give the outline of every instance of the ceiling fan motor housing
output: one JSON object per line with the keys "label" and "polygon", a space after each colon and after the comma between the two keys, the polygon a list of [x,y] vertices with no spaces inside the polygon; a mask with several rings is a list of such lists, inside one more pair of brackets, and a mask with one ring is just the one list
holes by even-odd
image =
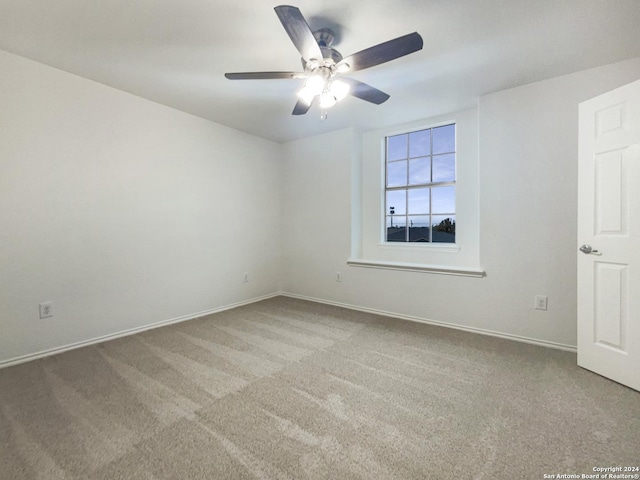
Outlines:
{"label": "ceiling fan motor housing", "polygon": [[330,47],[335,39],[335,33],[331,29],[327,28],[320,28],[320,29],[313,31],[313,35],[317,42],[320,47]]}
{"label": "ceiling fan motor housing", "polygon": [[319,59],[317,64],[311,60],[307,61],[303,58],[301,59],[304,70],[308,72],[310,71],[314,71],[319,67],[326,67],[331,69],[344,58],[342,56],[336,49],[330,47],[335,38],[334,32],[328,28],[322,28],[313,32],[313,35],[317,42],[323,57],[322,59]]}
{"label": "ceiling fan motor housing", "polygon": [[335,64],[341,61],[343,57],[338,51],[331,47],[332,44],[335,39],[335,34],[330,28],[321,28],[313,32],[313,35],[319,46],[326,64],[326,60],[331,60]]}
{"label": "ceiling fan motor housing", "polygon": [[320,49],[326,64],[328,60],[333,64],[336,64],[341,61],[343,57],[338,51],[333,48],[329,47],[322,47],[321,45]]}

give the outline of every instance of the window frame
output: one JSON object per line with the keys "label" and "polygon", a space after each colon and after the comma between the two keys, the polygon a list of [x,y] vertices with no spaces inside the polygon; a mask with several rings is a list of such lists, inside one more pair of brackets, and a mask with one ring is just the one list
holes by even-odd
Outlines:
{"label": "window frame", "polygon": [[[477,107],[461,111],[396,126],[362,132],[361,141],[354,150],[352,169],[352,208],[351,253],[347,263],[352,266],[484,277],[484,272],[480,267],[479,206],[478,115]],[[386,167],[386,137],[449,124],[456,124],[456,243],[400,242],[385,242],[386,221],[381,213],[385,207]]]}
{"label": "window frame", "polygon": [[[455,245],[457,241],[449,242],[433,242],[433,217],[450,217],[455,219],[456,215],[455,194],[454,195],[454,212],[433,212],[433,188],[446,187],[452,187],[457,188],[456,182],[457,178],[457,126],[455,122],[439,125],[416,129],[412,129],[404,132],[385,136],[384,161],[385,172],[384,177],[384,197],[382,213],[384,226],[383,244],[418,244],[422,243],[448,245]],[[433,181],[433,160],[437,157],[442,157],[446,155],[454,155],[454,179],[450,181]],[[433,133],[435,129],[449,126],[454,126],[454,145],[452,151],[434,153]],[[412,214],[409,211],[409,192],[412,190],[429,188],[429,205],[428,212]],[[411,216],[428,216],[429,238],[427,242],[410,241],[411,234],[409,224]],[[429,182],[418,183],[412,184],[410,180],[410,161],[421,158],[429,158]],[[429,131],[429,151],[428,155],[411,156],[410,141],[412,134]],[[389,160],[389,140],[394,137],[402,136],[407,135],[407,142],[406,157]],[[406,162],[406,183],[398,186],[389,186],[389,164]],[[391,207],[388,203],[388,195],[389,191],[402,191],[406,193],[404,214],[393,214],[389,212]],[[393,226],[393,218],[404,218],[405,222],[405,240],[388,241],[388,228],[387,221],[390,220]]]}

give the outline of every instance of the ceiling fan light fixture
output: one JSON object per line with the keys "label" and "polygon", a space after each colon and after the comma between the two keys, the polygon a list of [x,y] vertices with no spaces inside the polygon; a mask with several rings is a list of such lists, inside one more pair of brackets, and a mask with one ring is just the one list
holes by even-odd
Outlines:
{"label": "ceiling fan light fixture", "polygon": [[308,68],[310,70],[314,70],[320,66],[320,62],[317,59],[313,58],[306,61],[306,68]]}
{"label": "ceiling fan light fixture", "polygon": [[305,86],[300,90],[297,93],[298,98],[307,105],[310,106],[314,99],[316,95],[313,91]]}
{"label": "ceiling fan light fixture", "polygon": [[308,89],[309,92],[313,93],[314,96],[322,93],[325,87],[325,80],[322,75],[316,74],[312,74],[314,75],[309,76],[305,84],[304,89]]}
{"label": "ceiling fan light fixture", "polygon": [[333,107],[337,102],[337,100],[335,96],[329,92],[325,91],[320,95],[320,99],[319,104],[321,109],[325,109]]}
{"label": "ceiling fan light fixture", "polygon": [[330,94],[335,97],[336,103],[342,100],[346,97],[350,90],[350,85],[343,81],[337,79],[333,80],[329,88]]}

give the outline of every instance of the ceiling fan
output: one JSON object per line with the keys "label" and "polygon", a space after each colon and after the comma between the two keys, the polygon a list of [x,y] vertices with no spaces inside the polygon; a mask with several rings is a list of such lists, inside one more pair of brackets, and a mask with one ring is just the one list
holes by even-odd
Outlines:
{"label": "ceiling fan", "polygon": [[303,88],[297,92],[298,100],[293,110],[292,115],[304,115],[317,100],[322,113],[321,118],[326,119],[326,110],[350,94],[355,97],[376,104],[381,104],[388,99],[389,95],[369,85],[354,79],[342,76],[344,73],[358,71],[384,63],[420,50],[423,46],[423,41],[420,35],[414,32],[371,47],[344,58],[337,50],[331,47],[335,36],[334,32],[326,27],[313,32],[299,9],[293,6],[283,5],[275,7],[275,11],[289,36],[302,57],[303,72],[285,72],[281,71],[226,73],[225,77],[231,80],[282,79],[306,79]]}

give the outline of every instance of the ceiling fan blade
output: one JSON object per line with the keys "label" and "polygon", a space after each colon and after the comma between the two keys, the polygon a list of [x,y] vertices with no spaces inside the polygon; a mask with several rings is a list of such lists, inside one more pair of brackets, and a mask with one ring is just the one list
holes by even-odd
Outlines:
{"label": "ceiling fan blade", "polygon": [[281,5],[274,9],[286,31],[297,49],[305,60],[315,59],[320,61],[323,57],[320,48],[310,28],[302,14],[298,8],[293,6]]}
{"label": "ceiling fan blade", "polygon": [[389,95],[369,85],[351,78],[344,77],[339,78],[350,86],[349,94],[361,99],[378,105],[383,103],[391,97]]}
{"label": "ceiling fan blade", "polygon": [[302,101],[303,100],[299,100],[296,104],[292,113],[292,115],[302,115],[306,114],[309,110],[312,104],[308,104]]}
{"label": "ceiling fan blade", "polygon": [[225,78],[232,80],[249,80],[272,79],[304,78],[305,75],[302,73],[290,72],[241,72],[237,73],[225,73]]}
{"label": "ceiling fan blade", "polygon": [[349,71],[357,71],[372,67],[415,52],[422,49],[423,45],[422,37],[418,33],[414,32],[366,49],[349,56],[338,63],[338,66],[346,63],[351,67]]}

